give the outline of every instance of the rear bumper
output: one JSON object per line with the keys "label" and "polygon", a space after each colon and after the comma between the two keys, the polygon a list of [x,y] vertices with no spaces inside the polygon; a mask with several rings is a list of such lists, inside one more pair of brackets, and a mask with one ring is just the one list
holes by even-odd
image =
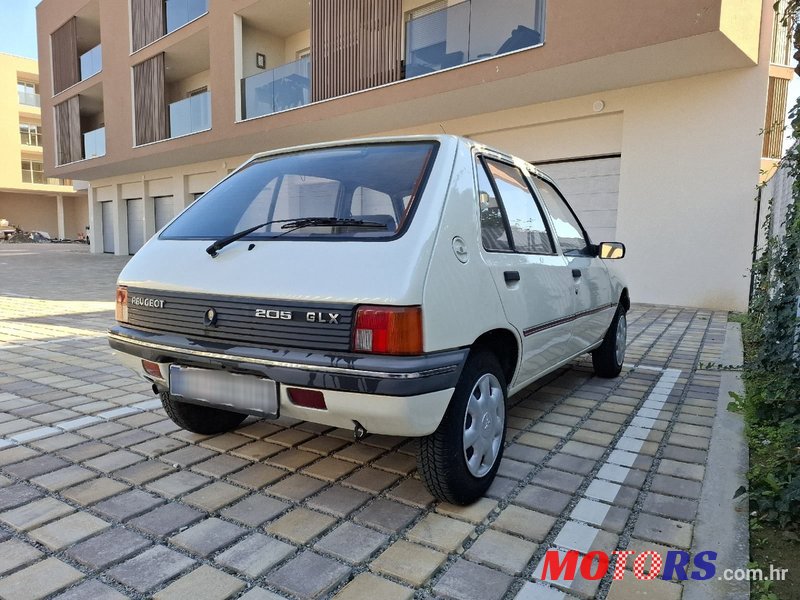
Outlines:
{"label": "rear bumper", "polygon": [[109,344],[113,349],[128,355],[158,363],[176,363],[201,367],[224,368],[238,372],[251,373],[274,380],[281,384],[326,390],[398,396],[413,396],[453,388],[458,380],[469,349],[460,349],[409,357],[366,355],[227,345],[216,343],[201,343],[178,335],[153,333],[116,325],[109,332]]}

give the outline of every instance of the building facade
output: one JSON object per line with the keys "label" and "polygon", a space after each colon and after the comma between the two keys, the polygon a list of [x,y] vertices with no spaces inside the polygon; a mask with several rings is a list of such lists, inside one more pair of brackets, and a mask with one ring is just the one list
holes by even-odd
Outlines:
{"label": "building facade", "polygon": [[43,143],[46,136],[42,122],[38,67],[38,61],[0,53],[0,166],[0,219],[25,231],[45,231],[52,237],[76,239],[85,233],[89,223],[86,191],[75,191],[71,181],[46,176],[43,161]]}
{"label": "building facade", "polygon": [[521,0],[44,0],[37,8],[44,125],[52,138],[44,149],[47,174],[88,180],[93,252],[133,253],[171,218],[255,152],[318,141],[387,134],[448,132],[472,137],[536,163],[558,180],[595,241],[625,241],[629,255],[620,262],[635,301],[732,309],[746,308],[755,216],[755,190],[762,166],[769,167],[775,153],[760,133],[785,103],[786,91],[772,81],[790,76],[772,37],[787,35],[775,22],[772,0],[663,0],[657,3],[623,0],[618,2]]}

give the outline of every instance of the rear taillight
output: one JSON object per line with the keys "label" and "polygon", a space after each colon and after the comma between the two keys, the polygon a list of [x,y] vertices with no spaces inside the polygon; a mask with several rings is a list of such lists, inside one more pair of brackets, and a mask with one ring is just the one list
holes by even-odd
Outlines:
{"label": "rear taillight", "polygon": [[357,309],[353,342],[354,351],[378,354],[409,355],[421,354],[423,349],[422,330],[422,312],[420,307],[400,307],[362,306]]}
{"label": "rear taillight", "polygon": [[118,286],[116,291],[115,310],[115,317],[118,322],[128,322],[128,291],[126,286]]}

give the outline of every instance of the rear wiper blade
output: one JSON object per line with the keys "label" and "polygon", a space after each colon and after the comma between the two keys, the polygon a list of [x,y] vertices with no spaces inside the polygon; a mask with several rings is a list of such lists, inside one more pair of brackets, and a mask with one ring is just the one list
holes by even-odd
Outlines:
{"label": "rear wiper blade", "polygon": [[305,227],[324,226],[366,227],[371,228],[388,228],[385,223],[366,221],[359,219],[327,217],[311,217],[296,220],[282,225],[281,229],[288,230],[286,233]]}
{"label": "rear wiper blade", "polygon": [[216,257],[219,250],[244,237],[262,228],[273,224],[284,223],[281,229],[287,229],[286,234],[296,229],[313,226],[344,226],[385,228],[388,226],[384,223],[372,222],[354,219],[343,219],[331,217],[311,217],[309,218],[302,218],[274,220],[262,223],[236,233],[216,241],[206,248],[206,252],[212,257]]}

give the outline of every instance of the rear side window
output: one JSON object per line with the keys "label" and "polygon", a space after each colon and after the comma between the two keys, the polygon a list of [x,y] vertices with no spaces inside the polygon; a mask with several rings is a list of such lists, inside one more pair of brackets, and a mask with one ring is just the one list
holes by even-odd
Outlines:
{"label": "rear side window", "polygon": [[[161,239],[220,239],[269,221],[281,221],[260,228],[244,239],[267,239],[279,236],[283,239],[383,239],[395,237],[414,213],[414,204],[419,200],[438,146],[435,142],[403,142],[334,147],[282,155],[254,161],[208,192],[192,205],[161,234]],[[289,221],[316,217],[359,220],[370,223],[368,227],[341,225],[316,225],[293,230]]]}
{"label": "rear side window", "polygon": [[536,186],[552,219],[555,232],[563,253],[579,253],[585,250],[588,244],[582,226],[572,211],[555,188],[548,182],[538,177],[534,177]]}
{"label": "rear side window", "polygon": [[483,159],[499,198],[500,205],[505,215],[514,252],[537,254],[554,254],[554,248],[548,232],[544,216],[536,202],[522,173],[517,167],[490,159]]}
{"label": "rear side window", "polygon": [[490,180],[482,163],[478,161],[477,167],[481,229],[483,245],[486,250],[493,251],[510,251],[511,247],[509,243],[503,215]]}

